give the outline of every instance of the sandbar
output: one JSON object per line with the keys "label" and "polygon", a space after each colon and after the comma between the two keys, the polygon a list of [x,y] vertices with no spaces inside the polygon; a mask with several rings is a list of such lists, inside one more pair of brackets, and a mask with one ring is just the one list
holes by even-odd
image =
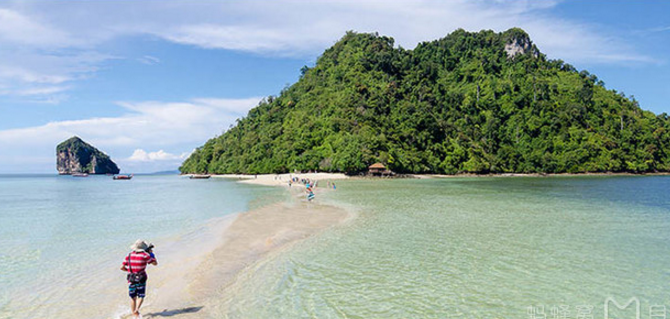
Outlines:
{"label": "sandbar", "polygon": [[[206,249],[196,249],[193,253],[186,249],[180,252],[169,251],[171,265],[163,269],[161,265],[149,270],[151,285],[156,288],[149,295],[142,312],[144,318],[160,318],[168,316],[174,318],[197,318],[208,317],[209,310],[214,308],[219,300],[218,296],[225,291],[226,287],[235,282],[237,276],[241,271],[257,262],[270,253],[290,248],[291,244],[314,235],[328,228],[344,223],[351,215],[344,209],[303,200],[302,192],[294,188],[290,201],[272,204],[258,209],[238,214],[233,218],[216,222],[219,228],[213,231],[219,235],[217,239],[209,239]],[[212,248],[212,240],[217,243]]]}

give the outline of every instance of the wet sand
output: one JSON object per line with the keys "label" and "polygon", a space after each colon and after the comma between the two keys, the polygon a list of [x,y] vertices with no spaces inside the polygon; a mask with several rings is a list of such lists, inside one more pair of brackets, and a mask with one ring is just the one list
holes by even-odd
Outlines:
{"label": "wet sand", "polygon": [[[330,227],[343,223],[350,216],[344,209],[304,201],[302,192],[295,189],[292,193],[294,200],[290,202],[277,203],[255,210],[239,214],[233,218],[219,221],[211,234],[218,234],[218,238],[212,239],[212,235],[205,236],[200,241],[208,237],[208,244],[198,251],[192,253],[187,248],[180,252],[174,251],[166,252],[162,259],[170,261],[149,270],[150,281],[149,285],[156,288],[149,289],[147,299],[142,309],[143,318],[199,318],[208,317],[208,313],[219,301],[217,297],[224,292],[226,287],[235,282],[237,274],[244,269],[256,263],[268,254],[288,248],[293,243],[316,234]],[[121,318],[130,318],[126,314]]]}

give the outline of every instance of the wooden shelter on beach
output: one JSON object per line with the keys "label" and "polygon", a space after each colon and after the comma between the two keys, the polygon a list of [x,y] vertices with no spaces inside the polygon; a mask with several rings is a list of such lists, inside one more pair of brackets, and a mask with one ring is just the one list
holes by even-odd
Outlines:
{"label": "wooden shelter on beach", "polygon": [[372,176],[380,176],[384,177],[385,176],[389,176],[393,175],[393,172],[392,172],[385,167],[382,163],[377,162],[373,164],[368,167],[368,174]]}

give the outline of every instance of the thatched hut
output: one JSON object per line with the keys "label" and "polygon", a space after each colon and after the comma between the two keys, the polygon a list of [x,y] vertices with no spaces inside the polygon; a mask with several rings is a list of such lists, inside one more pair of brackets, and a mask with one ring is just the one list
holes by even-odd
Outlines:
{"label": "thatched hut", "polygon": [[375,163],[369,166],[368,174],[373,175],[383,175],[388,172],[383,164],[378,162],[379,163]]}

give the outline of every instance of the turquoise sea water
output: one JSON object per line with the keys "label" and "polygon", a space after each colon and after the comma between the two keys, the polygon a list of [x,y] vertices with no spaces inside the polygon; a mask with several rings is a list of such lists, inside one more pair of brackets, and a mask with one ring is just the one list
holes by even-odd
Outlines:
{"label": "turquoise sea water", "polygon": [[[358,217],[349,223],[297,244],[285,253],[278,253],[244,272],[236,284],[219,297],[222,301],[217,311],[217,318],[604,318],[606,301],[611,298],[622,307],[632,298],[640,301],[640,310],[642,318],[656,318],[670,306],[670,177],[652,177],[463,178],[419,180],[355,181],[339,182],[337,191],[320,199],[357,210]],[[634,318],[634,305],[622,310],[609,303],[609,318]]]}
{"label": "turquoise sea water", "polygon": [[[114,181],[108,176],[92,176],[84,178],[49,176],[0,176],[0,318],[68,318],[67,309],[61,308],[78,303],[87,307],[86,300],[106,296],[94,286],[102,279],[119,277],[119,294],[123,294],[123,277],[118,268],[130,245],[139,237],[154,241],[160,255],[161,243],[168,238],[197,231],[206,221],[278,200],[283,195],[279,189],[241,184],[222,179],[194,180],[174,175],[158,176],[135,176],[131,181]],[[100,318],[110,317],[103,313]]]}
{"label": "turquoise sea water", "polygon": [[[216,301],[215,318],[603,318],[608,297],[623,305],[633,298],[640,301],[642,319],[670,308],[670,177],[459,178],[418,180],[354,180],[337,182],[337,190],[317,195],[317,201],[341,206],[355,212],[355,219],[274,253],[242,272],[234,284],[212,298]],[[112,181],[107,177],[80,179],[64,176],[0,176],[0,318],[70,318],[62,307],[89,293],[82,303],[99,296],[124,294],[123,289],[101,293],[95,284],[87,288],[87,282],[112,271],[117,278],[119,258],[136,238],[141,237],[160,242],[166,238],[197,231],[206,221],[286,198],[282,188],[257,187],[220,179],[190,180],[176,176],[138,176],[131,181]],[[610,318],[631,318],[631,308],[621,310],[611,307]]]}

